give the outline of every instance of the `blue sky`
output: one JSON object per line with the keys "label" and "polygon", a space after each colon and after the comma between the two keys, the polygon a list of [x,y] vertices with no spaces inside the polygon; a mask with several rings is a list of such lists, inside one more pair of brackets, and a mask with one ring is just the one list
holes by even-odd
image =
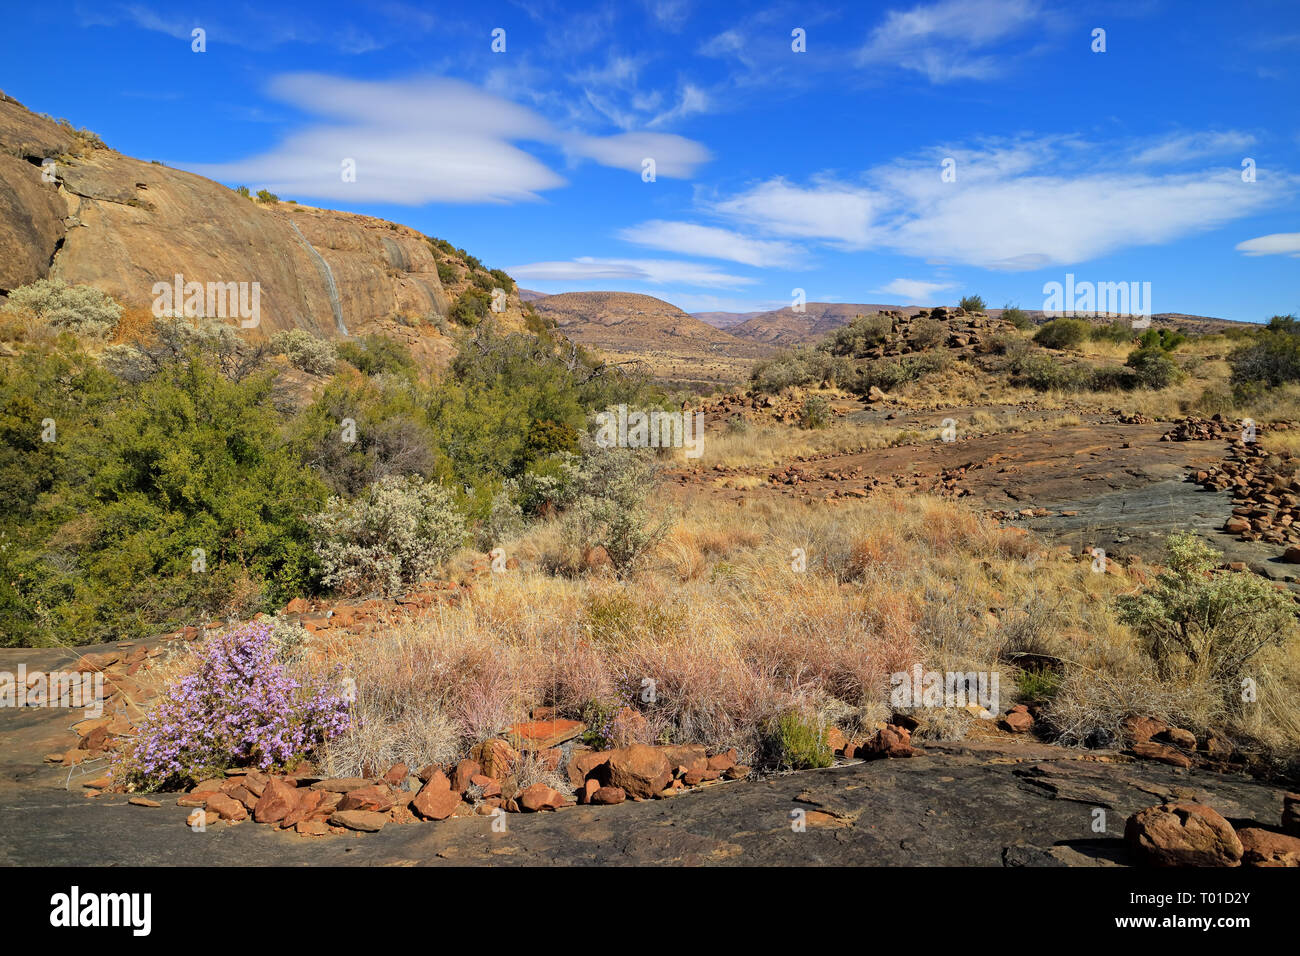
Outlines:
{"label": "blue sky", "polygon": [[[0,87],[29,107],[92,129],[120,151],[310,203],[387,217],[452,241],[539,291],[616,289],[654,294],[689,310],[746,311],[787,306],[796,287],[812,301],[953,303],[965,293],[1041,309],[1047,281],[1151,282],[1153,309],[1257,321],[1300,309],[1300,4],[1293,0],[1068,4],[1020,0],[748,5],[698,2],[518,3],[77,3],[53,16],[46,4],[10,4],[0,40]],[[205,30],[206,51],[192,51],[194,28]],[[505,52],[491,50],[496,29],[505,30]],[[345,159],[355,161],[355,182],[340,175]],[[794,30],[804,31],[806,51],[792,50]],[[1105,30],[1105,52],[1093,52],[1097,29]],[[642,178],[646,158],[655,161],[654,182]],[[1245,159],[1254,162],[1254,182],[1242,179]],[[950,158],[956,181],[941,176]]]}

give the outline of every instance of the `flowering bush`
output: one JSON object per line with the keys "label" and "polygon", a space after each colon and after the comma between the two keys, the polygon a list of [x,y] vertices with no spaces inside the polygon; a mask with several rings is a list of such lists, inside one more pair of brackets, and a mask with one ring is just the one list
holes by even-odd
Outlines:
{"label": "flowering bush", "polygon": [[4,309],[11,312],[26,313],[58,330],[69,330],[78,335],[101,338],[108,335],[115,328],[122,313],[122,306],[108,295],[89,285],[69,285],[58,279],[40,279],[35,282],[12,290]]}
{"label": "flowering bush", "polygon": [[348,705],[343,696],[330,691],[317,679],[302,683],[277,661],[270,625],[250,624],[214,636],[199,649],[196,669],[174,683],[160,701],[149,711],[131,745],[119,754],[116,773],[133,789],[159,789],[209,777],[231,766],[252,766],[265,770],[288,767],[305,757],[318,745],[348,729]]}

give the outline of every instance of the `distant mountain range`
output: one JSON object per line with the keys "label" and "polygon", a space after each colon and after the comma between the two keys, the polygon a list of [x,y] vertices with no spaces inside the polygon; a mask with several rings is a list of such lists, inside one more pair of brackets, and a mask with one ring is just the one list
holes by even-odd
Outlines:
{"label": "distant mountain range", "polygon": [[[689,341],[692,347],[745,359],[762,358],[777,349],[815,343],[860,315],[883,311],[898,311],[911,316],[933,307],[882,303],[848,303],[808,302],[801,313],[788,306],[777,310],[750,312],[709,311],[690,314],[656,297],[630,293],[600,292],[548,295],[521,288],[517,291],[522,301],[533,302],[538,311],[553,316],[568,335],[586,345],[627,354]],[[1152,324],[1202,332],[1249,324],[1219,318],[1179,313],[1156,313]],[[1025,313],[1036,325],[1046,321],[1042,311],[1025,309]],[[986,314],[998,318],[1004,309],[988,309]],[[745,345],[768,347],[756,354]]]}

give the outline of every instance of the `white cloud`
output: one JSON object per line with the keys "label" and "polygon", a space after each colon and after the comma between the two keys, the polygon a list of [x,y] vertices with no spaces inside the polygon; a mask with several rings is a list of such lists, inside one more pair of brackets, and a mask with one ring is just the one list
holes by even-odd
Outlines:
{"label": "white cloud", "polygon": [[1296,233],[1275,233],[1244,241],[1236,245],[1235,249],[1248,256],[1283,255],[1288,255],[1294,258],[1300,258],[1300,232]]}
{"label": "white cloud", "polygon": [[878,215],[885,198],[871,191],[826,180],[815,181],[810,187],[795,186],[778,177],[733,198],[706,204],[716,214],[784,236],[825,239],[858,246],[868,245],[872,237],[872,222]]}
{"label": "white cloud", "polygon": [[516,280],[533,281],[601,282],[610,281],[636,281],[654,284],[676,283],[704,287],[734,287],[753,284],[756,279],[726,274],[711,266],[676,260],[659,260],[579,257],[572,260],[536,262],[507,268],[507,272]]}
{"label": "white cloud", "polygon": [[1037,0],[941,0],[936,3],[919,5],[905,11],[894,10],[887,13],[884,22],[873,31],[857,57],[861,66],[889,65],[924,73],[933,84],[962,79],[988,79],[1000,74],[1012,58],[979,52],[995,46],[1041,22],[1044,13]]}
{"label": "white cloud", "polygon": [[[436,77],[388,82],[364,81],[314,74],[291,74],[278,77],[270,85],[270,95],[321,118],[315,124],[291,136],[266,154],[228,163],[191,165],[196,172],[228,182],[244,183],[294,197],[417,205],[429,202],[511,202],[537,198],[538,192],[563,185],[566,180],[517,143],[548,143],[573,158],[586,159],[639,174],[643,157],[654,157],[658,176],[688,177],[710,154],[700,143],[672,134],[639,132],[603,137],[558,128],[528,107],[461,81]],[[356,181],[344,183],[340,167],[345,158],[355,161]]]}
{"label": "white cloud", "polygon": [[1138,164],[1172,164],[1193,159],[1238,154],[1254,145],[1257,139],[1252,135],[1237,131],[1208,131],[1166,137],[1143,148],[1138,152],[1133,161]]}
{"label": "white cloud", "polygon": [[727,260],[757,267],[788,266],[800,262],[804,256],[799,248],[786,241],[753,239],[730,230],[691,223],[659,220],[652,220],[618,231],[618,238],[639,245],[688,255]]}
{"label": "white cloud", "polygon": [[[951,262],[1010,271],[1079,263],[1129,247],[1158,244],[1216,227],[1270,207],[1296,188],[1297,178],[1280,173],[1245,186],[1234,168],[1212,168],[1196,172],[1159,171],[1149,162],[1138,167],[1131,161],[1098,162],[1097,155],[1115,155],[1103,147],[1063,138],[1049,138],[975,150],[935,149],[931,161],[900,160],[865,171],[860,184],[821,179],[804,188],[778,178],[758,185],[737,196],[709,204],[710,210],[772,236],[809,238],[851,249],[884,249],[936,263]],[[942,182],[940,162],[949,155],[956,160],[956,182]],[[1148,145],[1152,157],[1161,150],[1161,143]]]}
{"label": "white cloud", "polygon": [[874,292],[900,296],[907,304],[920,303],[927,303],[932,301],[936,293],[956,287],[956,283],[948,282],[937,282],[900,278],[892,281]]}

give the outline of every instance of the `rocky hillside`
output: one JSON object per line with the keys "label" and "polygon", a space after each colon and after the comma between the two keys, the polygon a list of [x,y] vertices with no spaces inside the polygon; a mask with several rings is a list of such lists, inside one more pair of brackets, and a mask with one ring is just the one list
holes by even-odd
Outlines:
{"label": "rocky hillside", "polygon": [[[249,334],[268,336],[277,330],[301,328],[326,338],[381,331],[407,339],[423,357],[435,359],[451,351],[449,341],[436,329],[478,270],[449,246],[440,247],[416,230],[376,218],[282,202],[257,202],[205,177],[123,155],[105,146],[93,135],[38,115],[0,93],[0,293],[45,277],[93,285],[129,307],[151,307],[154,283],[182,274],[186,282],[257,282],[260,286],[260,326]],[[501,323],[522,328],[521,303],[512,290]]]}
{"label": "rocky hillside", "polygon": [[[696,317],[739,338],[786,347],[817,342],[835,329],[848,324],[857,316],[880,312],[896,312],[911,316],[930,312],[930,307],[892,305],[886,304],[808,302],[803,313],[795,313],[791,307],[761,313],[697,313]],[[1153,326],[1179,328],[1189,331],[1208,333],[1245,324],[1229,320],[1178,313],[1158,313],[1153,316]],[[1025,309],[1025,315],[1037,325],[1047,320],[1041,311]],[[994,318],[1000,317],[1003,309],[989,309],[986,314]]]}
{"label": "rocky hillside", "polygon": [[665,346],[670,343],[685,344],[731,353],[748,345],[712,327],[669,303],[651,296],[619,292],[575,292],[549,296],[534,301],[538,312],[554,319],[560,328],[580,343],[599,348],[622,350],[652,346]]}

